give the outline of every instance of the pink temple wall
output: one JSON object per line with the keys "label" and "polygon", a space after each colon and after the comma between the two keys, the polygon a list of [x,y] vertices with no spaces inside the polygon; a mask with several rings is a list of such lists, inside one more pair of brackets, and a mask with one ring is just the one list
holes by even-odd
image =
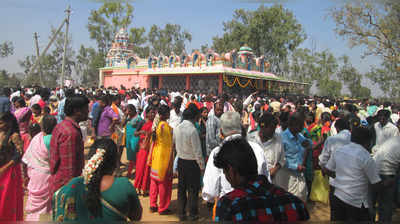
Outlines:
{"label": "pink temple wall", "polygon": [[119,88],[122,85],[126,87],[127,88],[135,87],[148,88],[149,82],[149,77],[144,75],[126,74],[128,75],[108,75],[107,73],[104,77],[104,82],[103,82],[105,87],[115,87]]}

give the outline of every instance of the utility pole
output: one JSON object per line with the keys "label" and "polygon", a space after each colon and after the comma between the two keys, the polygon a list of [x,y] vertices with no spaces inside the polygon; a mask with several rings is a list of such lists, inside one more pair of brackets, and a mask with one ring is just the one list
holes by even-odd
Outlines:
{"label": "utility pole", "polygon": [[68,40],[68,36],[69,24],[71,10],[70,5],[69,5],[66,11],[67,15],[65,22],[66,22],[66,29],[64,43],[63,61],[62,62],[61,80],[61,86],[64,86],[64,73],[65,69],[66,53]]}
{"label": "utility pole", "polygon": [[[54,41],[56,38],[58,34],[59,33],[66,22],[66,19],[64,19],[64,20],[57,30],[54,34],[50,41],[46,47],[42,52],[40,55],[42,56],[46,54],[51,45]],[[41,59],[41,57],[39,57],[35,62],[31,69],[29,73],[31,75],[35,70],[39,63],[38,63]]]}
{"label": "utility pole", "polygon": [[37,32],[35,32],[34,35],[35,43],[36,51],[36,55],[37,59],[35,60],[38,60],[38,66],[39,66],[38,70],[40,82],[40,84],[43,88],[44,86],[44,84],[42,79],[41,66],[39,59],[40,57],[39,51],[38,38]]}

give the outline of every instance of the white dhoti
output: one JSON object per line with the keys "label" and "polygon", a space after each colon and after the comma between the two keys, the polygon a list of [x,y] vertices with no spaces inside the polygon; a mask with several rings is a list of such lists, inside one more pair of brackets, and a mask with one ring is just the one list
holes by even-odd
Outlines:
{"label": "white dhoti", "polygon": [[290,170],[286,168],[283,168],[279,170],[279,177],[276,181],[276,185],[277,185],[301,199],[304,202],[308,201],[307,200],[307,188],[305,179],[304,174],[299,172]]}

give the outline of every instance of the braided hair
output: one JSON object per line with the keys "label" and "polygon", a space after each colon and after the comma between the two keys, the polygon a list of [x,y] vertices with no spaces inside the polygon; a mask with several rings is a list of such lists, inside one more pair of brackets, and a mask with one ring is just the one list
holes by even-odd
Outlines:
{"label": "braided hair", "polygon": [[87,194],[86,203],[87,207],[91,214],[95,217],[102,217],[102,210],[101,199],[100,201],[101,195],[100,186],[103,175],[111,175],[114,171],[116,167],[117,163],[117,147],[114,142],[110,139],[100,139],[95,141],[91,147],[89,154],[90,158],[95,154],[97,149],[104,149],[105,151],[104,155],[103,160],[94,172],[92,177],[87,185],[88,192]]}

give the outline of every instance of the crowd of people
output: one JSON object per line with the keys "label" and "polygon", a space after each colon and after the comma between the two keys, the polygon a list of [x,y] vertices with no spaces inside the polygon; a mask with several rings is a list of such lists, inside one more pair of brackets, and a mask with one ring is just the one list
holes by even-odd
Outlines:
{"label": "crowd of people", "polygon": [[[304,221],[309,219],[308,205],[317,202],[328,204],[332,221],[375,221],[390,222],[397,204],[400,159],[399,106],[388,102],[383,103],[370,100],[344,100],[320,97],[278,95],[256,92],[247,96],[225,93],[221,95],[181,90],[122,88],[47,88],[35,87],[11,89],[2,87],[0,95],[0,221],[38,221],[47,215],[55,221],[132,221],[141,219],[143,210],[140,198],[149,197],[149,211],[161,215],[177,214],[180,221],[199,221],[199,196],[206,202],[213,221],[256,221],[260,222],[283,221]],[[170,209],[173,179],[178,178],[177,210]],[[127,164],[121,162],[122,152],[126,152]]]}

